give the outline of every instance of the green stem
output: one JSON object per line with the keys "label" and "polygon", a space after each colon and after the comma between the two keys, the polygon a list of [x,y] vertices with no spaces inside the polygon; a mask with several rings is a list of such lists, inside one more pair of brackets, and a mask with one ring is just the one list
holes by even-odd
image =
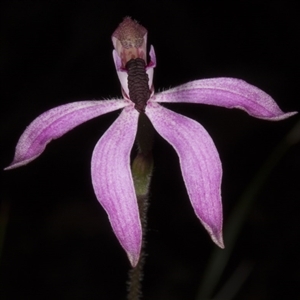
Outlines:
{"label": "green stem", "polygon": [[148,197],[149,188],[153,169],[152,147],[154,130],[149,120],[145,114],[141,112],[139,119],[136,141],[138,145],[138,153],[132,164],[132,175],[136,192],[142,228],[142,244],[139,262],[136,266],[129,271],[128,290],[127,300],[138,300],[142,296],[141,289],[141,283],[143,276],[143,269],[145,261],[145,235],[147,227],[147,219]]}
{"label": "green stem", "polygon": [[137,196],[139,207],[140,216],[141,220],[143,233],[142,244],[141,252],[139,261],[137,265],[129,271],[128,290],[127,300],[138,300],[142,296],[141,287],[142,287],[141,283],[143,276],[143,269],[145,261],[145,254],[144,250],[145,246],[145,234],[147,218],[146,219],[148,204],[148,199],[147,195],[143,196]]}

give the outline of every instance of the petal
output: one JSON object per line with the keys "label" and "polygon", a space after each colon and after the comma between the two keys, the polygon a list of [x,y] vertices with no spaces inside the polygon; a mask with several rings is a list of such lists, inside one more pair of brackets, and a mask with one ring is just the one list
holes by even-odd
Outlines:
{"label": "petal", "polygon": [[151,96],[153,96],[154,90],[152,87],[153,85],[153,81],[154,69],[156,66],[156,57],[154,49],[154,48],[151,44],[150,49],[149,55],[150,57],[150,61],[147,67],[146,68],[146,73],[148,74],[149,82],[149,89],[153,91]]}
{"label": "petal", "polygon": [[222,229],[222,211],[221,194],[220,190],[222,175],[222,167],[218,152],[211,138],[207,132],[200,124],[193,120],[169,110],[155,103],[149,103],[146,109],[146,113],[157,132],[173,146],[179,157],[182,174],[190,200],[196,214],[210,235],[212,239],[219,247],[223,248]]}
{"label": "petal", "polygon": [[126,70],[122,66],[121,58],[119,56],[116,50],[113,50],[113,58],[116,70],[119,80],[121,84],[122,89],[125,93],[127,98],[129,98],[128,79],[128,74]]}
{"label": "petal", "polygon": [[39,156],[44,150],[47,144],[52,140],[60,137],[77,126],[93,118],[124,107],[130,103],[123,99],[117,100],[91,101],[83,101],[71,103],[59,106],[48,111],[47,111],[35,119],[26,129],[20,138],[16,147],[15,156],[13,162],[5,170],[11,169],[28,164],[30,162]]}
{"label": "petal", "polygon": [[107,213],[114,232],[120,243],[126,252],[133,267],[137,264],[140,253],[142,237],[142,232],[137,202],[130,167],[130,154],[134,141],[137,129],[138,113],[133,107],[126,107],[118,118],[99,140],[92,155],[91,170],[93,187],[98,200]]}
{"label": "petal", "polygon": [[192,81],[169,90],[164,91],[154,96],[151,101],[160,102],[174,102],[178,103],[183,102],[214,105],[229,108],[236,108],[244,110],[250,115],[257,118],[276,121],[285,119],[297,113],[298,112],[283,113],[276,103],[268,94],[256,87],[242,80],[233,78],[213,78],[211,79],[207,79]]}
{"label": "petal", "polygon": [[149,53],[150,59],[150,61],[146,69],[153,68],[157,67],[156,66],[156,56],[155,51],[153,45],[152,46],[151,44]]}

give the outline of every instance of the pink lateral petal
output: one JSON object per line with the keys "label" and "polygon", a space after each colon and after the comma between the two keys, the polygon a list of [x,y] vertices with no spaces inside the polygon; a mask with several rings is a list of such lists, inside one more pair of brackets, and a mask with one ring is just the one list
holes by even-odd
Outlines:
{"label": "pink lateral petal", "polygon": [[219,247],[223,248],[222,229],[222,212],[221,191],[220,191],[222,175],[222,167],[218,152],[211,138],[207,132],[200,124],[193,120],[169,110],[156,103],[150,102],[146,108],[146,113],[154,127],[161,136],[173,146],[179,157],[182,174],[190,200],[196,214],[210,235],[212,239]]}
{"label": "pink lateral petal", "polygon": [[118,118],[104,134],[98,142],[93,152],[91,166],[92,181],[96,197],[107,213],[114,232],[120,243],[126,252],[133,267],[136,265],[139,259],[142,237],[142,232],[137,201],[132,178],[130,166],[130,154],[135,138],[137,129],[138,113],[132,106],[124,109]]}
{"label": "pink lateral petal", "polygon": [[16,168],[27,164],[42,154],[47,144],[52,140],[60,137],[77,126],[91,119],[127,106],[129,102],[122,99],[116,99],[114,100],[92,101],[83,101],[71,103],[59,106],[45,112],[34,120],[26,129],[20,138],[16,147],[14,160],[5,170]]}
{"label": "pink lateral petal", "polygon": [[256,87],[242,80],[234,78],[212,78],[193,81],[187,83],[165,91],[155,95],[151,100],[155,102],[192,103],[213,105],[228,108],[236,108],[244,110],[251,116],[262,119],[277,121],[288,118],[298,112],[283,113],[274,100],[268,94]]}

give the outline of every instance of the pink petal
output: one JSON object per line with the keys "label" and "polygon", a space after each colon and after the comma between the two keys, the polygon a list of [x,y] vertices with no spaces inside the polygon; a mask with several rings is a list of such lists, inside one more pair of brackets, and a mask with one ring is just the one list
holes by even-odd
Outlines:
{"label": "pink petal", "polygon": [[118,118],[99,140],[94,150],[91,165],[92,181],[97,198],[107,213],[114,232],[120,243],[126,252],[132,265],[135,266],[138,262],[141,248],[142,232],[137,202],[130,167],[130,154],[134,141],[137,129],[138,113],[133,107],[126,107]]}
{"label": "pink petal", "polygon": [[222,229],[222,211],[221,194],[220,190],[222,175],[222,167],[218,152],[211,138],[207,132],[200,124],[193,120],[169,110],[155,103],[150,102],[146,108],[146,113],[158,133],[173,146],[179,157],[182,174],[189,196],[192,205],[197,216],[210,235],[212,239],[219,247],[223,248]]}
{"label": "pink petal", "polygon": [[152,97],[154,93],[153,85],[153,81],[154,69],[156,66],[156,57],[154,49],[154,48],[151,44],[150,49],[149,55],[150,57],[150,61],[147,67],[146,68],[146,73],[148,74],[149,82],[149,89],[153,91],[151,95]]}
{"label": "pink petal", "polygon": [[276,121],[285,119],[297,113],[298,112],[283,113],[276,103],[268,94],[256,87],[247,83],[243,80],[232,78],[213,78],[211,79],[206,79],[193,81],[162,92],[154,96],[150,101],[161,102],[172,102],[179,103],[183,102],[214,105],[229,108],[236,108],[244,110],[250,115],[257,118]]}
{"label": "pink petal", "polygon": [[88,101],[83,101],[71,103],[59,106],[47,111],[35,119],[26,129],[20,138],[16,147],[15,156],[13,162],[5,170],[11,169],[28,164],[30,162],[39,156],[44,150],[47,144],[52,140],[60,137],[77,126],[91,119],[126,106],[130,103],[122,99],[120,100]]}

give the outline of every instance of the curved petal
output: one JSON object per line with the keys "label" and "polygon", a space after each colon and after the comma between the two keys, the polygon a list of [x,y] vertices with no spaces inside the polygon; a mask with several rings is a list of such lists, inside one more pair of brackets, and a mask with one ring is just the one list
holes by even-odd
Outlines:
{"label": "curved petal", "polygon": [[180,103],[184,102],[191,103],[206,104],[219,106],[227,108],[236,108],[244,110],[250,115],[257,118],[276,121],[285,119],[297,113],[298,112],[283,113],[276,103],[268,94],[256,87],[242,80],[233,78],[212,78],[193,81],[187,83],[165,91],[155,95],[151,100],[155,102],[171,102]]}
{"label": "curved petal", "polygon": [[107,213],[114,232],[120,243],[126,252],[133,267],[137,264],[140,253],[142,237],[142,232],[137,202],[130,167],[130,154],[137,130],[138,112],[132,107],[126,107],[118,118],[104,134],[98,142],[93,152],[91,164],[91,170],[93,187],[98,200]]}
{"label": "curved petal", "polygon": [[184,116],[171,111],[155,103],[149,103],[146,109],[146,113],[158,133],[174,147],[179,157],[182,174],[190,200],[196,214],[210,235],[212,239],[219,247],[223,248],[222,229],[222,211],[221,194],[220,190],[222,175],[222,168],[217,149],[207,131],[197,122]]}
{"label": "curved petal", "polygon": [[38,117],[29,125],[21,136],[16,147],[14,159],[13,161],[5,170],[16,168],[27,164],[39,156],[44,150],[47,144],[52,140],[60,137],[77,126],[91,119],[126,106],[130,103],[123,99],[117,99],[115,100],[91,101],[83,101],[71,103],[59,106],[47,111]]}

